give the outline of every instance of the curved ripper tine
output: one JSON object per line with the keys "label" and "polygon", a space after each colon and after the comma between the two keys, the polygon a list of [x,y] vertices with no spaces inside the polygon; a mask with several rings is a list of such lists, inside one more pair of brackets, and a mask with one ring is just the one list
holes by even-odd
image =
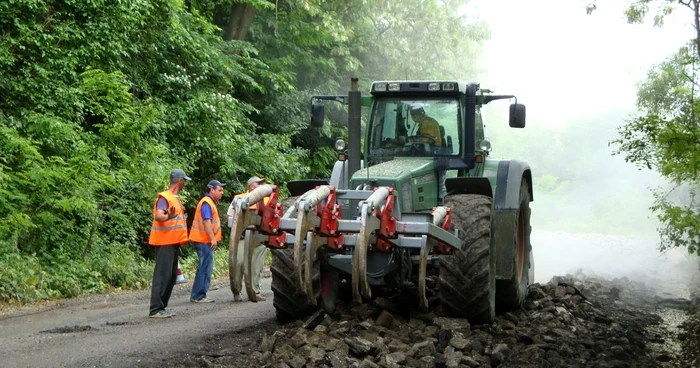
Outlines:
{"label": "curved ripper tine", "polygon": [[359,263],[360,255],[359,257],[360,240],[358,239],[353,252],[352,263],[352,267],[351,284],[353,303],[358,305],[362,304],[362,299],[359,288],[359,271]]}
{"label": "curved ripper tine", "polygon": [[368,298],[371,298],[371,291],[368,284],[367,277],[367,250],[371,233],[366,227],[368,214],[366,212],[363,207],[360,231],[358,235],[357,242],[354,249],[352,261],[352,284],[353,302],[357,304],[362,304],[362,295]]}
{"label": "curved ripper tine", "polygon": [[307,300],[311,306],[316,306],[317,304],[315,293],[313,289],[313,275],[312,270],[314,259],[315,252],[318,247],[316,243],[313,239],[314,234],[308,231],[307,236],[305,254],[304,277],[304,288],[303,290],[307,296]]}
{"label": "curved ripper tine", "polygon": [[252,260],[254,251],[259,244],[255,244],[254,236],[252,235],[253,231],[247,231],[245,236],[244,243],[244,281],[246,290],[249,300],[253,302],[257,302],[257,296],[253,289],[251,276],[252,274]]}
{"label": "curved ripper tine", "polygon": [[[371,298],[371,289],[370,289],[367,277],[367,258],[368,249],[371,233],[372,232],[365,227],[367,226],[363,226],[360,231],[359,258],[359,284],[362,295],[366,298]],[[368,214],[364,214],[364,216],[368,216]]]}
{"label": "curved ripper tine", "polygon": [[380,206],[386,199],[389,196],[390,192],[388,187],[379,187],[361,204],[361,221],[357,244],[355,246],[352,265],[352,277],[353,299],[355,303],[361,303],[360,290],[362,295],[367,298],[371,298],[371,290],[368,282],[367,269],[367,256],[370,238],[373,231],[377,230],[379,225],[378,219],[373,217],[372,211]]}
{"label": "curved ripper tine", "polygon": [[295,280],[300,290],[303,290],[303,268],[301,264],[303,257],[303,252],[305,245],[306,232],[308,228],[305,224],[308,220],[308,213],[299,207],[297,213],[297,217],[295,233],[294,250],[294,268]]}
{"label": "curved ripper tine", "polygon": [[245,228],[244,219],[245,213],[239,210],[234,213],[229,240],[229,253],[228,257],[229,265],[229,274],[230,288],[233,294],[238,295],[241,293],[240,286],[234,281],[237,264],[238,242]]}
{"label": "curved ripper tine", "polygon": [[330,195],[330,187],[326,185],[317,187],[317,188],[304,194],[303,199],[296,202],[297,216],[295,231],[294,252],[294,269],[295,277],[298,287],[304,292],[312,305],[316,305],[311,281],[312,275],[309,270],[305,278],[303,272],[310,267],[308,261],[306,267],[302,267],[302,261],[310,257],[307,253],[311,252],[312,256],[309,258],[313,259],[313,252],[315,251],[313,235],[305,235],[312,226],[315,215],[312,211],[315,206]]}
{"label": "curved ripper tine", "polygon": [[427,236],[423,235],[422,237],[419,261],[418,291],[419,297],[419,302],[421,309],[425,312],[429,311],[428,301],[426,295],[426,281],[427,265],[428,255],[430,251],[431,247],[428,243]]}

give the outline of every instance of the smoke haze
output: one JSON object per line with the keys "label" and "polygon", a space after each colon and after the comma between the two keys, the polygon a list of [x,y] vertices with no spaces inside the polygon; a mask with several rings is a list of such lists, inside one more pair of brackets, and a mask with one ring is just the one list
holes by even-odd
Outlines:
{"label": "smoke haze", "polygon": [[516,0],[498,1],[477,0],[461,10],[472,18],[486,21],[491,27],[492,36],[485,46],[484,68],[488,71],[481,79],[482,88],[488,88],[499,94],[515,94],[527,107],[527,127],[523,130],[507,128],[507,103],[491,103],[484,111],[487,121],[487,133],[493,147],[492,156],[528,161],[533,171],[535,200],[532,204],[532,240],[536,262],[536,282],[546,282],[553,276],[580,271],[588,275],[633,278],[672,295],[688,297],[689,291],[687,280],[698,278],[698,260],[684,249],[673,249],[662,255],[658,250],[657,220],[648,208],[655,202],[650,190],[666,184],[658,174],[649,170],[639,170],[620,156],[612,156],[614,148],[608,143],[617,137],[617,128],[636,113],[636,84],[643,81],[649,68],[674,53],[693,35],[692,16],[680,9],[667,19],[663,28],[655,28],[650,24],[628,25],[623,12],[627,1],[601,1],[592,15],[586,15],[585,2],[548,0],[524,2]]}

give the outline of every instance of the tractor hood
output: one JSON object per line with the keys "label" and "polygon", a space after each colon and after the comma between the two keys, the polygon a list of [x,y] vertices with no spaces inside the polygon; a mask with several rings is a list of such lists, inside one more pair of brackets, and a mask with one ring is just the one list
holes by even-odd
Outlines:
{"label": "tractor hood", "polygon": [[350,181],[350,188],[354,189],[365,184],[372,186],[386,186],[395,188],[398,199],[403,211],[412,211],[429,210],[438,205],[438,193],[437,176],[435,171],[433,158],[397,157],[392,160],[361,169],[354,173]]}
{"label": "tractor hood", "polygon": [[376,180],[383,181],[387,179],[397,179],[406,176],[414,176],[410,174],[422,173],[426,171],[433,172],[433,158],[398,157],[397,158],[366,168],[361,169],[354,173],[351,179],[352,183],[358,183]]}

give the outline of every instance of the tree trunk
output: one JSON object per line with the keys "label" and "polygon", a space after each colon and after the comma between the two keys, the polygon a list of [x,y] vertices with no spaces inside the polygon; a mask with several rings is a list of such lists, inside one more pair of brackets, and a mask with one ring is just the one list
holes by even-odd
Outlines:
{"label": "tree trunk", "polygon": [[693,10],[694,14],[694,25],[696,33],[695,41],[696,43],[696,55],[700,56],[700,1],[696,0],[693,0],[691,9]]}
{"label": "tree trunk", "polygon": [[235,3],[231,7],[229,15],[229,19],[224,38],[226,41],[235,40],[244,40],[254,17],[255,9],[252,5]]}

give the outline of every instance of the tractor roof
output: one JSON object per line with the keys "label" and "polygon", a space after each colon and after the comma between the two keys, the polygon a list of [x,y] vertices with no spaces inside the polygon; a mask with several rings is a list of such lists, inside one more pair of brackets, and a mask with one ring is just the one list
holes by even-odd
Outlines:
{"label": "tractor roof", "polygon": [[402,81],[376,81],[372,83],[371,92],[372,95],[397,94],[429,93],[434,94],[452,94],[459,93],[464,94],[470,84],[479,84],[475,83],[471,83],[446,80],[438,80],[410,81],[404,80]]}

